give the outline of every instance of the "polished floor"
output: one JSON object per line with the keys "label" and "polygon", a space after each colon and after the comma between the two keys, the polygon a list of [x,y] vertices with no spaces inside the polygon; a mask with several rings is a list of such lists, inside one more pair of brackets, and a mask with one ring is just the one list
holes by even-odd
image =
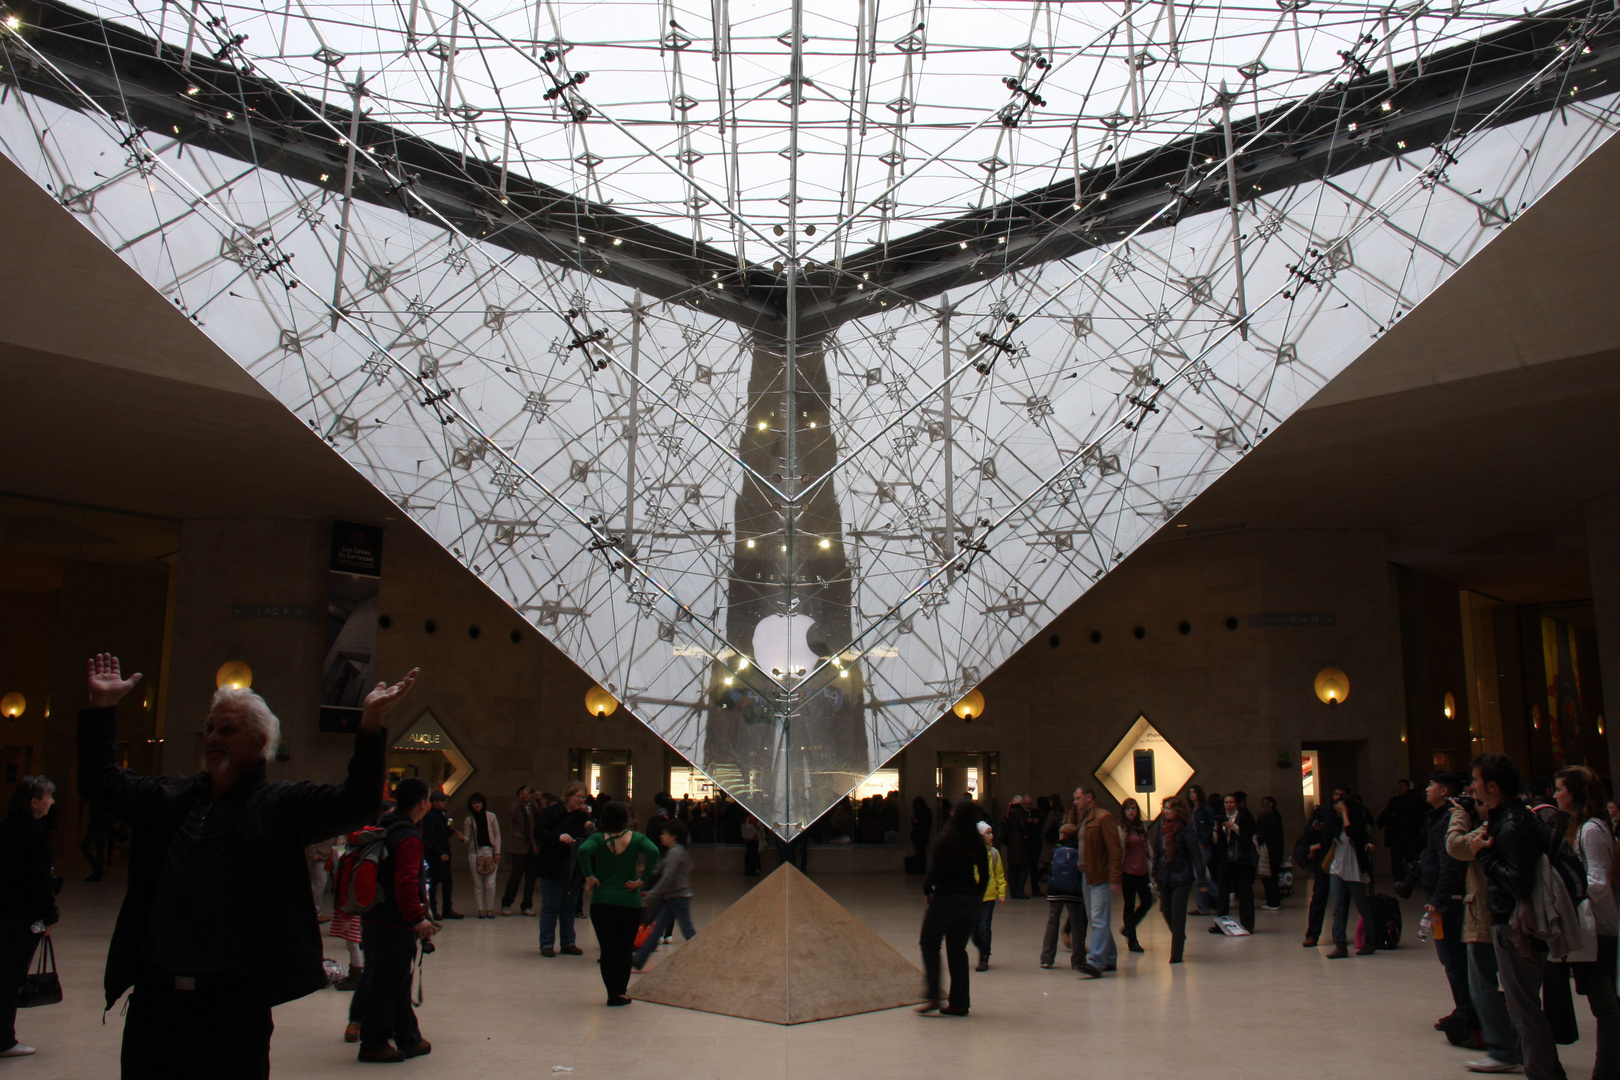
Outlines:
{"label": "polished floor", "polygon": [[[1187,964],[1167,966],[1168,933],[1155,914],[1147,923],[1144,955],[1122,953],[1120,971],[1096,982],[1036,965],[1046,901],[1009,901],[996,915],[992,970],[972,977],[973,1009],[969,1018],[920,1018],[902,1009],[787,1028],[640,1002],[626,1009],[605,1009],[588,926],[581,928],[585,957],[545,959],[538,955],[534,919],[517,917],[447,923],[436,954],[427,958],[421,1027],[434,1046],[432,1055],[386,1069],[396,1075],[496,1078],[571,1074],[571,1080],[771,1080],[781,1078],[980,1080],[1009,1076],[1059,1077],[1086,1074],[1133,1078],[1280,1076],[1401,1080],[1462,1077],[1472,1052],[1453,1048],[1430,1026],[1451,1004],[1431,945],[1415,942],[1416,904],[1407,905],[1407,942],[1395,952],[1329,962],[1325,950],[1301,948],[1302,900],[1294,897],[1280,913],[1260,912],[1257,935],[1235,940],[1206,934],[1207,920],[1192,918]],[[122,890],[121,880],[91,885],[72,880],[62,899],[64,919],[56,934],[66,1002],[19,1013],[18,1036],[40,1049],[33,1058],[0,1060],[0,1080],[18,1077],[87,1080],[116,1077],[122,1023],[118,1009],[102,1017],[100,987],[105,948]],[[272,1069],[279,1075],[312,1078],[361,1075],[383,1067],[357,1064],[354,1047],[341,1041],[348,995],[327,990],[277,1009]],[[826,874],[817,882],[905,954],[914,958],[922,905],[916,878]],[[694,879],[698,929],[746,886],[741,878],[711,876]],[[1591,1074],[1591,1017],[1583,1015],[1581,1042],[1562,1049],[1566,1068],[1576,1080]]]}

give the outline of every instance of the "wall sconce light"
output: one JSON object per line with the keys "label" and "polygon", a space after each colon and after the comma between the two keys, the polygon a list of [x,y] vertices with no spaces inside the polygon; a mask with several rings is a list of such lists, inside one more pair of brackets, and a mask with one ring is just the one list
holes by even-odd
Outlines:
{"label": "wall sconce light", "polygon": [[1600,715],[1596,721],[1596,728],[1599,735],[1604,737],[1605,733],[1605,724],[1602,716]]}
{"label": "wall sconce light", "polygon": [[972,689],[952,706],[952,712],[967,723],[971,724],[975,716],[982,716],[985,708],[985,700],[983,694],[977,689]]}
{"label": "wall sconce light", "polygon": [[9,720],[15,720],[23,714],[26,708],[26,698],[20,693],[13,692],[0,697],[0,715],[4,716]]}
{"label": "wall sconce light", "polygon": [[1331,706],[1335,706],[1345,700],[1348,696],[1350,684],[1346,674],[1337,668],[1328,667],[1321,670],[1315,678],[1314,689],[1319,700]]}
{"label": "wall sconce light", "polygon": [[586,694],[584,700],[588,712],[598,719],[604,719],[615,712],[619,704],[618,700],[608,691],[599,685],[594,685]]}
{"label": "wall sconce light", "polygon": [[1449,692],[1445,694],[1443,705],[1443,714],[1448,719],[1454,718],[1456,711],[1456,707],[1454,695]]}
{"label": "wall sconce light", "polygon": [[220,667],[216,673],[216,688],[222,688],[242,689],[251,688],[253,675],[250,666],[244,662],[235,660],[227,662]]}

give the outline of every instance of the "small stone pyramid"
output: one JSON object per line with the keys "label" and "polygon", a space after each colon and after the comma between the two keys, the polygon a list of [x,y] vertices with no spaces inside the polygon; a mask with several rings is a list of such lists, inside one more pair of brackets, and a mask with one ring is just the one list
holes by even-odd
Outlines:
{"label": "small stone pyramid", "polygon": [[793,866],[785,863],[631,987],[630,996],[639,1000],[787,1025],[894,1008],[922,1000],[922,978],[919,969]]}

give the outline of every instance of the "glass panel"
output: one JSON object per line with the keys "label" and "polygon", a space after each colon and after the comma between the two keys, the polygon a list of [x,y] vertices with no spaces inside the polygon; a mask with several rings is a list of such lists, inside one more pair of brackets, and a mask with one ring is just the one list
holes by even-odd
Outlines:
{"label": "glass panel", "polygon": [[[62,54],[71,82],[45,54],[79,29],[0,28],[21,83],[0,113],[0,147],[270,392],[688,761],[789,838],[850,792],[1272,431],[1614,130],[1616,98],[1592,93],[1552,112],[1547,65],[1593,63],[1544,32],[1522,38],[1527,74],[1512,113],[1464,114],[1405,63],[1477,34],[1510,32],[1515,5],[1465,2],[1466,20],[1410,9],[1287,4],[1280,10],[1171,7],[1027,4],[1028,24],[986,7],[887,11],[874,29],[794,6],[764,10],[716,41],[702,11],[558,3],[537,32],[530,11],[413,6],[353,4],[232,8],[229,21],[191,26],[184,6],[134,0],[96,8],[177,46],[108,53],[172,81],[134,110],[99,65]],[[1210,151],[1123,202],[1122,156],[1197,135]],[[1277,184],[1244,183],[1258,117],[1308,125]],[[899,239],[942,222],[961,233],[947,264]],[[1004,200],[1069,175],[1073,205]],[[982,763],[941,784],[995,798],[993,771]],[[151,120],[176,93],[193,131]],[[234,86],[250,77],[271,80],[244,107]],[[1359,112],[1339,108],[1350,81]]]}

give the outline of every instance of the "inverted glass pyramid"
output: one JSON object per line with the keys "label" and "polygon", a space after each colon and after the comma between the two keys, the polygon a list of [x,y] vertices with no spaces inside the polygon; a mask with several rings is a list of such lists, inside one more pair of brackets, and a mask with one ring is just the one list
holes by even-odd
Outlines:
{"label": "inverted glass pyramid", "polygon": [[108,0],[86,13],[53,3],[2,6],[0,147],[292,410],[658,734],[784,836],[791,837],[886,761],[1287,417],[1613,131],[1613,5],[1279,3],[1262,7],[1215,4],[840,5],[810,13],[798,3],[379,3],[194,5]]}

